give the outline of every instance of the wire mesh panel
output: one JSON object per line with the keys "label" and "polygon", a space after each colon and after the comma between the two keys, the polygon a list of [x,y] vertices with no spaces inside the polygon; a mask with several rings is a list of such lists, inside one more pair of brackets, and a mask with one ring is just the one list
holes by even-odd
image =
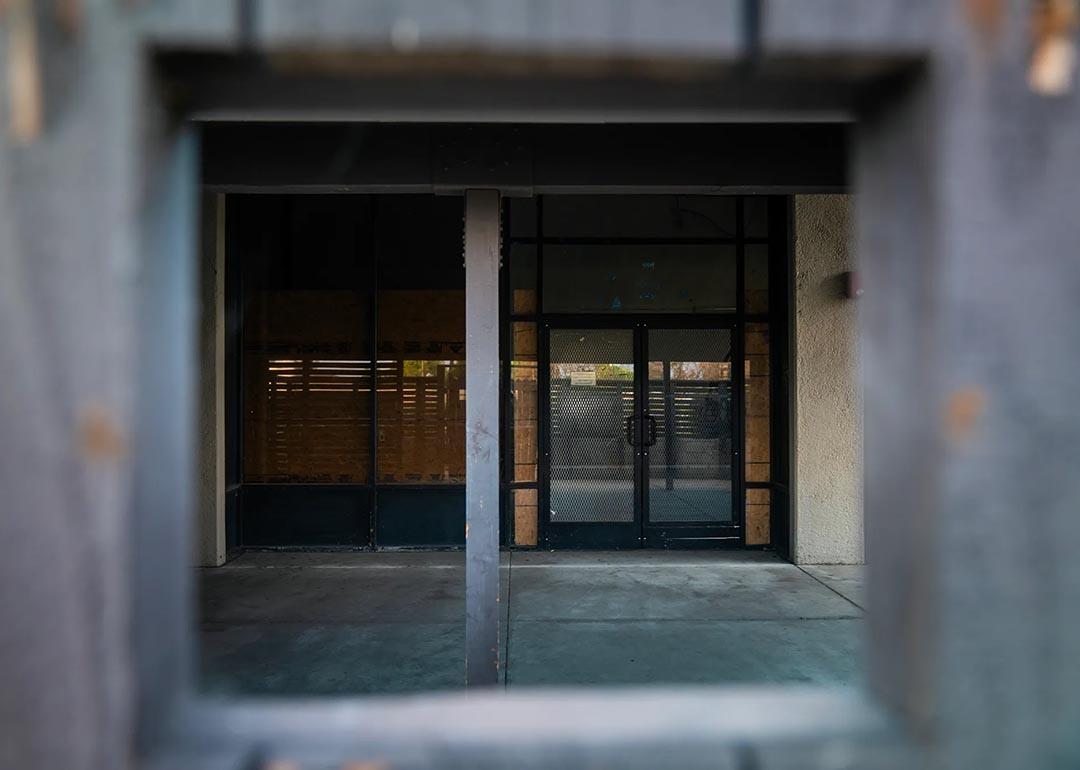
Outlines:
{"label": "wire mesh panel", "polygon": [[649,446],[648,518],[651,523],[731,523],[733,519],[732,488],[732,443],[731,332],[726,329],[684,329],[680,330],[649,330],[648,335],[648,427],[646,439]]}
{"label": "wire mesh panel", "polygon": [[634,387],[633,330],[581,329],[555,329],[550,332],[550,478],[549,487],[550,519],[551,523],[633,523],[635,516],[634,449],[628,441],[628,425],[634,414]]}

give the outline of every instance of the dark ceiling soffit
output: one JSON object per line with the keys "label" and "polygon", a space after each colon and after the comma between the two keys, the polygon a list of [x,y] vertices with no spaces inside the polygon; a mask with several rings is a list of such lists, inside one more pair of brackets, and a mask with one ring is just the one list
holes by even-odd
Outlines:
{"label": "dark ceiling soffit", "polygon": [[341,61],[332,51],[314,59],[298,58],[298,54],[234,55],[170,51],[156,53],[154,64],[180,111],[195,120],[262,121],[575,123],[634,122],[836,122],[853,120],[859,95],[869,80],[897,65],[890,60],[868,69],[864,60],[856,73],[838,64],[821,72],[812,68],[754,67],[731,61],[664,62],[663,66],[630,61],[580,60],[508,61],[508,57],[486,55],[451,60],[361,55]]}
{"label": "dark ceiling soffit", "polygon": [[494,125],[211,123],[203,126],[203,181],[206,188],[220,192],[287,193],[379,192],[455,194],[468,187],[496,188],[510,196],[538,193],[607,192],[798,193],[846,190],[847,128],[844,124],[606,125]]}

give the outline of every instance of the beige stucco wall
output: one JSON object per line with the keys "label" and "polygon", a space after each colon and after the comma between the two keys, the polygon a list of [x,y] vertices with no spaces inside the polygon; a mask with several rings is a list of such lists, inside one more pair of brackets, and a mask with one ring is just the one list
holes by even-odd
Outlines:
{"label": "beige stucco wall", "polygon": [[201,207],[202,233],[199,278],[199,340],[197,496],[195,531],[195,563],[201,566],[219,566],[225,562],[225,514],[224,389],[225,360],[224,307],[224,195],[204,194]]}
{"label": "beige stucco wall", "polygon": [[842,274],[855,268],[851,245],[852,201],[849,195],[802,195],[795,198],[795,391],[794,442],[795,493],[794,508],[794,560],[806,564],[847,564],[864,562],[862,478],[862,405],[858,374],[857,301],[845,298]]}

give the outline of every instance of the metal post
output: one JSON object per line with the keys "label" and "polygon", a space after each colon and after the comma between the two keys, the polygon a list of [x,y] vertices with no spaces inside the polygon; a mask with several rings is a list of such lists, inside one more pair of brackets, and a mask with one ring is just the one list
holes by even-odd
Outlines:
{"label": "metal post", "polygon": [[466,681],[468,687],[497,685],[499,672],[498,644],[499,556],[499,350],[499,192],[492,190],[468,190],[465,197],[466,335]]}

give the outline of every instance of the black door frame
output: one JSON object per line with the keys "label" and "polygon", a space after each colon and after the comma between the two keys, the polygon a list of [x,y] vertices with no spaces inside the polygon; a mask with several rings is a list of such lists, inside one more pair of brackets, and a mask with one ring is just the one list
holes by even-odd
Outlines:
{"label": "black door frame", "polygon": [[562,319],[548,319],[539,327],[538,366],[539,475],[538,541],[545,547],[570,548],[639,548],[642,519],[642,509],[640,495],[642,477],[641,452],[641,419],[634,424],[635,442],[633,480],[634,494],[633,521],[629,523],[588,522],[568,524],[550,522],[551,441],[550,398],[550,329],[609,329],[626,330],[632,333],[632,356],[634,360],[634,413],[640,415],[643,396],[639,362],[641,339],[640,325],[624,316],[569,316]]}
{"label": "black door frame", "polygon": [[[538,543],[544,548],[597,548],[620,549],[643,548],[707,548],[740,547],[745,545],[743,466],[742,462],[744,389],[742,366],[742,324],[734,314],[696,315],[684,314],[548,314],[538,328],[538,417],[539,421],[538,518]],[[644,443],[646,418],[648,410],[648,333],[648,329],[726,329],[731,335],[732,376],[731,457],[733,525],[711,525],[699,523],[652,525],[648,522],[648,453]],[[550,330],[557,329],[625,329],[633,332],[634,386],[635,420],[634,428],[634,517],[631,523],[554,523],[550,521],[551,443],[550,392]]]}
{"label": "black door frame", "polygon": [[698,522],[653,524],[649,517],[650,462],[647,447],[640,461],[641,466],[642,546],[662,548],[704,548],[741,546],[745,544],[742,450],[743,422],[745,391],[743,380],[741,325],[736,321],[720,321],[713,317],[678,317],[658,316],[641,323],[641,344],[643,415],[648,416],[649,404],[648,392],[649,330],[725,330],[729,332],[731,367],[730,423],[731,428],[730,449],[732,523],[728,525],[710,525]]}

